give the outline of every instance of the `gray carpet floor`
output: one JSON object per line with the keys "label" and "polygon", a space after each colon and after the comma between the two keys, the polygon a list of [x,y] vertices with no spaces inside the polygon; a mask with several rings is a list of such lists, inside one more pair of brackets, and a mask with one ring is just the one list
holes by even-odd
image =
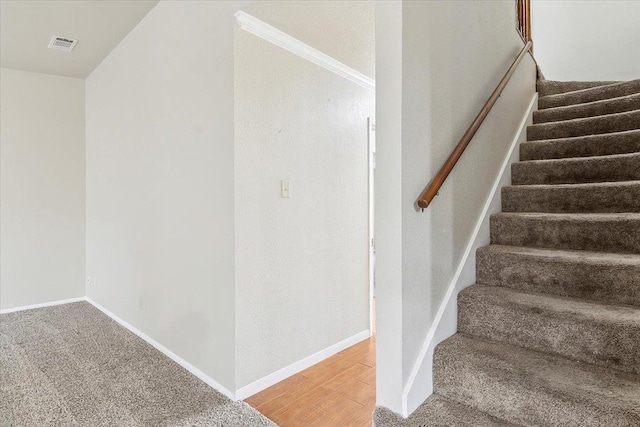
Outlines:
{"label": "gray carpet floor", "polygon": [[234,402],[211,388],[177,364],[86,302],[69,304],[0,315],[0,426],[92,426],[229,426],[274,426],[276,425],[243,402]]}

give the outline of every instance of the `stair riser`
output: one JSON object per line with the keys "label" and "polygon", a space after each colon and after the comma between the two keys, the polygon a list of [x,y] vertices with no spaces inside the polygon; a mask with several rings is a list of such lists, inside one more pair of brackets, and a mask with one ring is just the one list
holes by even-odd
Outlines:
{"label": "stair riser", "polygon": [[458,331],[466,334],[535,350],[552,353],[575,360],[633,373],[640,373],[640,323],[630,324],[619,323],[612,320],[598,320],[577,314],[548,309],[535,301],[535,295],[526,295],[527,299],[518,302],[476,294],[467,294],[463,292],[458,297]]}
{"label": "stair riser", "polygon": [[527,127],[527,141],[552,139],[574,137],[625,131],[637,129],[640,129],[640,111],[633,111],[624,113],[573,120],[532,125]]}
{"label": "stair riser", "polygon": [[537,218],[526,218],[515,216],[508,216],[492,215],[491,220],[491,244],[531,247],[565,249],[640,254],[640,220],[636,219],[603,220],[589,219],[574,220],[570,219],[545,220]]}
{"label": "stair riser", "polygon": [[553,109],[538,110],[533,113],[533,123],[537,124],[592,117],[618,113],[627,112],[640,109],[640,94],[598,102],[566,107],[560,107]]}
{"label": "stair riser", "polygon": [[566,259],[551,256],[545,257],[501,252],[496,254],[486,247],[478,250],[476,257],[476,279],[478,283],[509,288],[525,292],[542,293],[608,303],[640,306],[640,262],[616,263],[590,259],[585,257]]}
{"label": "stair riser", "polygon": [[576,427],[627,427],[640,425],[640,415],[609,404],[609,402],[585,399],[577,395],[563,395],[558,393],[551,384],[544,382],[536,382],[529,376],[487,364],[483,355],[471,353],[455,358],[436,347],[433,364],[434,370],[433,380],[435,393],[455,401],[462,402],[476,409],[517,424],[525,425]]}
{"label": "stair riser", "polygon": [[566,186],[549,186],[541,187],[525,186],[503,187],[502,192],[502,212],[534,212],[557,213],[606,213],[629,212],[640,212],[640,181],[636,184],[630,185],[593,187],[589,186],[570,186],[578,188],[570,188]]}
{"label": "stair riser", "polygon": [[555,159],[578,157],[585,157],[640,152],[640,130],[620,133],[606,134],[594,136],[581,137],[553,140],[548,140],[532,142],[525,142],[520,145],[520,161],[534,160]]}
{"label": "stair riser", "polygon": [[612,86],[599,87],[579,92],[562,93],[558,95],[546,96],[539,98],[538,104],[538,108],[542,109],[558,107],[578,104],[631,95],[636,93],[640,93],[640,80],[636,80]]}
{"label": "stair riser", "polygon": [[521,162],[512,164],[512,185],[572,184],[629,181],[640,180],[640,154],[629,154],[611,157],[592,157],[573,159],[543,161]]}

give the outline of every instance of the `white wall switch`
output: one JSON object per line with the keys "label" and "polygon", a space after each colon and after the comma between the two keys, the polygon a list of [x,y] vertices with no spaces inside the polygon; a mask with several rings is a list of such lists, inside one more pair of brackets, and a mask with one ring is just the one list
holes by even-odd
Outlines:
{"label": "white wall switch", "polygon": [[281,183],[281,198],[288,198],[290,197],[289,186],[289,182],[285,180],[282,180]]}

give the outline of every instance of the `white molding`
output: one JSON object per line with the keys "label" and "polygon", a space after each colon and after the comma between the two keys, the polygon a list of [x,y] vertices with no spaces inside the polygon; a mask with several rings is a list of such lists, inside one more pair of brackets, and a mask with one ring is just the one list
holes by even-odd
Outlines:
{"label": "white molding", "polygon": [[21,311],[47,307],[65,304],[83,301],[85,301],[85,297],[78,297],[74,298],[44,303],[5,309],[0,310],[0,314],[6,314]]}
{"label": "white molding", "polygon": [[241,388],[236,391],[236,399],[243,400],[293,375],[309,367],[314,365],[331,356],[370,337],[370,331],[366,330],[361,332],[335,344],[268,375]]}
{"label": "white molding", "polygon": [[[433,351],[436,345],[455,333],[455,327],[450,330],[443,330],[446,326],[441,325],[443,318],[448,318],[456,326],[457,302],[457,294],[464,285],[459,282],[463,272],[471,270],[475,275],[475,252],[478,248],[487,244],[488,230],[480,239],[481,232],[488,224],[492,206],[500,206],[501,189],[504,179],[509,179],[510,164],[515,160],[512,158],[522,136],[526,134],[526,127],[537,105],[537,92],[533,97],[525,114],[519,125],[518,129],[502,164],[489,195],[483,207],[482,212],[476,224],[472,235],[453,278],[448,287],[447,291],[424,341],[417,359],[413,367],[402,394],[402,415],[407,418],[433,391],[431,379]],[[428,380],[422,383],[420,391],[414,388],[416,379],[420,377],[428,376]],[[420,375],[420,371],[426,371],[425,375]]]}
{"label": "white molding", "polygon": [[235,16],[240,28],[253,34],[292,53],[368,89],[375,90],[375,80],[344,64],[316,49],[270,25],[250,15],[243,11],[238,11]]}
{"label": "white molding", "polygon": [[181,366],[211,387],[233,400],[235,400],[234,393],[229,390],[200,370],[161,344],[150,337],[127,322],[123,320],[114,314],[91,299],[87,297],[83,299],[85,300],[101,311],[106,315],[151,345],[159,351]]}

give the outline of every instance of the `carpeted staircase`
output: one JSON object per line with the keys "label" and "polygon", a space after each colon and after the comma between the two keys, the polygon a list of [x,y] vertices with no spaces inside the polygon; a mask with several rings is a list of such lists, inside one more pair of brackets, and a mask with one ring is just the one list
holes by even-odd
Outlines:
{"label": "carpeted staircase", "polygon": [[539,82],[539,108],[520,148],[520,161],[512,166],[512,186],[502,188],[502,211],[491,218],[491,243],[477,252],[477,283],[458,295],[458,333],[437,346],[434,357],[434,394],[407,421],[384,411],[376,411],[375,426],[415,425],[426,426],[571,426],[640,427],[640,79],[628,82]]}

